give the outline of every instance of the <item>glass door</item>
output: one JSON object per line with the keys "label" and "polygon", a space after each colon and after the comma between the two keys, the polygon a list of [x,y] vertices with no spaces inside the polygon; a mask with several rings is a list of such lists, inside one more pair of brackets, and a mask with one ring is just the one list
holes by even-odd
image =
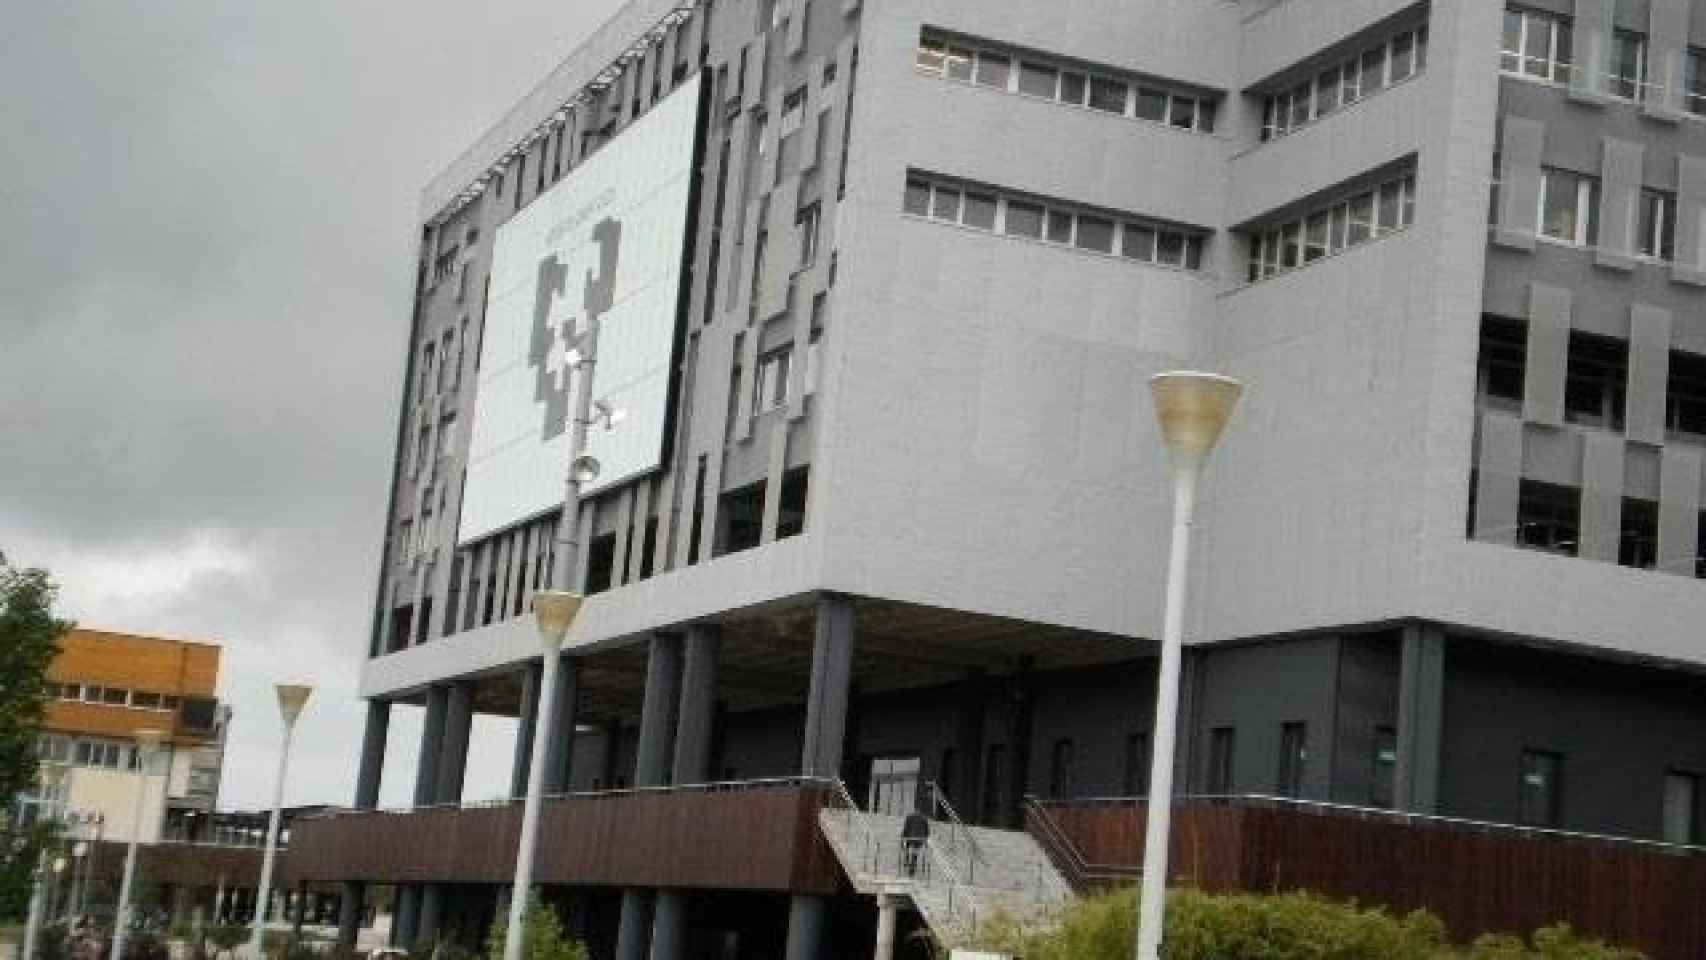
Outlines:
{"label": "glass door", "polygon": [[904,817],[915,810],[922,766],[920,757],[916,754],[876,756],[871,762],[868,808],[871,812]]}

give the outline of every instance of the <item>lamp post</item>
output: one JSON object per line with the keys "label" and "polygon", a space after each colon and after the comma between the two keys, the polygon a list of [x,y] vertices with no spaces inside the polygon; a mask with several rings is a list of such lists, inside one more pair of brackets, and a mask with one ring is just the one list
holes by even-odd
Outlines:
{"label": "lamp post", "polygon": [[550,705],[554,702],[562,643],[584,600],[580,594],[558,590],[544,590],[534,594],[534,613],[540,636],[543,658],[540,693],[536,701],[535,735],[533,740],[506,932],[504,960],[520,960],[523,948],[524,920],[529,897],[538,829],[539,809],[542,797],[548,731],[538,727],[539,717],[549,718]]}
{"label": "lamp post", "polygon": [[1161,372],[1150,380],[1150,387],[1162,437],[1171,457],[1174,483],[1173,516],[1155,715],[1136,956],[1138,960],[1157,960],[1163,936],[1182,636],[1190,540],[1198,480],[1205,463],[1242,392],[1242,383],[1226,376],[1191,371]]}
{"label": "lamp post", "polygon": [[[22,960],[32,960],[44,914],[47,908],[45,887],[48,869],[48,852],[44,849],[38,857],[33,876],[32,891],[28,909],[22,952]],[[43,784],[38,809],[42,811],[38,816],[50,820],[58,818],[53,809],[56,798],[67,771],[63,765],[55,763],[47,766],[43,773]]]}
{"label": "lamp post", "polygon": [[277,841],[280,825],[284,787],[287,774],[289,754],[295,724],[313,690],[313,686],[302,684],[276,684],[275,688],[284,728],[277,769],[257,895],[251,942],[251,957],[260,960],[262,956],[267,909],[270,896]]}
{"label": "lamp post", "polygon": [[145,728],[135,731],[136,757],[139,778],[117,909],[114,920],[114,929],[109,957],[113,960],[124,960],[123,950],[130,918],[131,898],[150,770],[155,755],[167,734],[160,729]]}

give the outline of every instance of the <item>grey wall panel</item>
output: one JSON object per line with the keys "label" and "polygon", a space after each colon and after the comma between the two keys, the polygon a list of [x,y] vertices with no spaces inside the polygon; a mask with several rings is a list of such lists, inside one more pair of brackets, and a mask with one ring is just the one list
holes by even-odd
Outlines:
{"label": "grey wall panel", "polygon": [[1337,694],[1335,755],[1332,764],[1331,800],[1356,805],[1370,805],[1377,800],[1376,779],[1391,774],[1378,763],[1376,748],[1381,728],[1396,730],[1399,693],[1400,639],[1390,632],[1381,634],[1344,636],[1341,641]]}
{"label": "grey wall panel", "polygon": [[1675,261],[1672,268],[1672,279],[1698,285],[1706,285],[1706,158],[1682,154],[1677,156],[1677,227],[1675,233]]}
{"label": "grey wall panel", "polygon": [[1602,142],[1599,238],[1595,262],[1604,267],[1632,271],[1636,265],[1634,232],[1636,203],[1643,183],[1642,163],[1644,148],[1640,143],[1606,137]]}
{"label": "grey wall panel", "polygon": [[1607,73],[1615,0],[1576,0],[1574,16],[1574,62],[1578,65],[1571,75],[1570,92],[1572,99],[1587,102],[1598,102],[1606,96],[1608,88]]}
{"label": "grey wall panel", "polygon": [[1647,36],[1647,78],[1655,86],[1649,88],[1643,106],[1648,115],[1673,118],[1684,109],[1684,89],[1686,70],[1690,0],[1650,0]]}
{"label": "grey wall panel", "polygon": [[1207,787],[1206,775],[1213,729],[1232,728],[1234,741],[1231,789],[1238,793],[1272,793],[1276,788],[1279,769],[1282,724],[1304,722],[1307,750],[1301,796],[1322,801],[1329,797],[1336,731],[1334,723],[1339,639],[1333,636],[1316,636],[1206,651],[1206,671],[1198,733],[1197,782]]}
{"label": "grey wall panel", "polygon": [[786,468],[790,429],[790,421],[781,417],[774,417],[769,420],[769,443],[765,493],[762,514],[760,544],[766,544],[775,541],[779,518],[783,476]]}
{"label": "grey wall panel", "polygon": [[630,536],[634,515],[635,484],[629,484],[622,489],[619,495],[616,512],[615,543],[610,583],[613,588],[624,584],[628,567]]}
{"label": "grey wall panel", "polygon": [[1536,427],[1523,431],[1520,477],[1570,487],[1580,487],[1582,480],[1582,440],[1584,429],[1570,426],[1559,429]]}
{"label": "grey wall panel", "polygon": [[1515,542],[1523,431],[1521,422],[1511,416],[1487,411],[1481,419],[1479,455],[1477,460],[1476,503],[1474,526],[1474,539],[1510,544]]}
{"label": "grey wall panel", "polygon": [[1545,127],[1538,121],[1510,114],[1503,116],[1500,142],[1499,195],[1498,223],[1494,235],[1495,242],[1504,246],[1530,250],[1534,248],[1539,205],[1540,169],[1545,137]]}
{"label": "grey wall panel", "polygon": [[1658,569],[1690,577],[1696,576],[1700,517],[1702,456],[1700,448],[1673,444],[1660,450],[1660,484],[1658,534]]}
{"label": "grey wall panel", "polygon": [[1617,562],[1619,547],[1624,474],[1624,440],[1620,437],[1598,431],[1584,432],[1583,461],[1583,481],[1580,506],[1580,538],[1578,557],[1606,562]]}
{"label": "grey wall panel", "polygon": [[1626,393],[1626,435],[1629,440],[1656,445],[1664,443],[1665,434],[1666,398],[1671,340],[1672,314],[1667,310],[1638,303],[1632,307],[1628,378]]}
{"label": "grey wall panel", "polygon": [[811,5],[810,0],[794,0],[793,7],[789,15],[786,29],[785,48],[787,56],[791,58],[799,56],[805,49],[806,32]]}
{"label": "grey wall panel", "polygon": [[1537,283],[1530,286],[1528,303],[1523,418],[1531,422],[1553,425],[1561,424],[1563,419],[1564,390],[1572,307],[1572,293],[1568,289]]}

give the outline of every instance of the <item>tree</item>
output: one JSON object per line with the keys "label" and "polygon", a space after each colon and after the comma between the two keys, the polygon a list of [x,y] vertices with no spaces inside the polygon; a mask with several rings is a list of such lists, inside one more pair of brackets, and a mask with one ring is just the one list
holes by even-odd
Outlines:
{"label": "tree", "polygon": [[58,590],[48,573],[38,568],[14,569],[0,553],[0,922],[20,919],[27,910],[32,876],[48,831],[30,828],[16,821],[19,794],[35,791],[39,775],[36,744],[46,698],[45,674],[58,649],[58,640],[72,624],[54,617],[51,610]]}
{"label": "tree", "polygon": [[[523,921],[524,954],[525,960],[588,960],[585,947],[566,933],[554,910],[535,899],[530,899]],[[493,922],[487,938],[487,960],[503,960],[507,935],[506,917],[501,911]]]}

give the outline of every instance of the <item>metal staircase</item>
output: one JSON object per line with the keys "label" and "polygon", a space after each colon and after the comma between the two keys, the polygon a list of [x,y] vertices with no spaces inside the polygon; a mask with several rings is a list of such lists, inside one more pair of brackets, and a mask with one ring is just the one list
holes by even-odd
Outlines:
{"label": "metal staircase", "polygon": [[1071,895],[1068,885],[1037,842],[1025,832],[966,826],[933,783],[924,785],[922,809],[930,821],[930,834],[925,846],[909,859],[902,836],[904,817],[872,813],[859,809],[842,783],[836,782],[835,802],[819,811],[820,827],[857,893],[872,896],[887,895],[905,898],[919,913],[944,947],[962,946],[979,924],[1001,913],[1024,925],[1045,924]]}

